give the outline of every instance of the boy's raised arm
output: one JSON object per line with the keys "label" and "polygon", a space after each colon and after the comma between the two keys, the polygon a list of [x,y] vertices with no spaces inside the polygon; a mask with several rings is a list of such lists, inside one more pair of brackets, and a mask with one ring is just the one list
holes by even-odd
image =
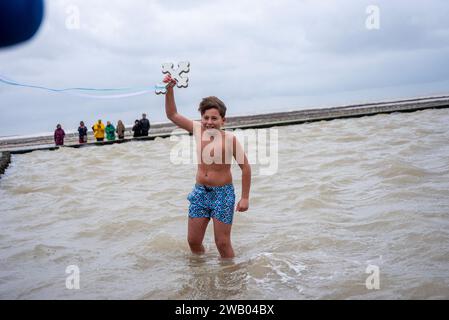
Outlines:
{"label": "boy's raised arm", "polygon": [[165,95],[165,107],[167,118],[179,127],[184,129],[191,133],[193,132],[193,121],[183,116],[177,112],[174,95],[174,88],[175,83],[173,79],[169,76],[164,78],[164,82],[170,82],[167,88],[167,92]]}

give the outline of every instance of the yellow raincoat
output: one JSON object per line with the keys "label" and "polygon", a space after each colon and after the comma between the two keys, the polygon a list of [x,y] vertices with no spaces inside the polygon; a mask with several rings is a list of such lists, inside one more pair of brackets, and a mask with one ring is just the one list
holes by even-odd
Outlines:
{"label": "yellow raincoat", "polygon": [[92,127],[94,133],[94,137],[97,138],[104,138],[105,136],[105,125],[101,122],[102,123],[98,122]]}

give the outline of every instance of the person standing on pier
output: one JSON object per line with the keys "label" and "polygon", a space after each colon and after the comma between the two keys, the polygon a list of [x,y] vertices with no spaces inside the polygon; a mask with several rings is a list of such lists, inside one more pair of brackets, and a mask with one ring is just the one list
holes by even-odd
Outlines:
{"label": "person standing on pier", "polygon": [[87,132],[88,130],[86,126],[85,126],[83,121],[81,121],[78,129],[79,137],[79,144],[82,144],[87,143]]}
{"label": "person standing on pier", "polygon": [[113,125],[112,125],[110,121],[107,121],[107,125],[105,129],[106,133],[107,140],[110,141],[114,141],[115,139],[115,129]]}
{"label": "person standing on pier", "polygon": [[96,141],[103,141],[104,139],[105,131],[105,127],[103,123],[101,122],[101,118],[92,128],[94,132],[94,136],[96,139]]}
{"label": "person standing on pier", "polygon": [[118,120],[117,126],[116,128],[116,132],[118,136],[119,141],[120,140],[124,139],[125,133],[125,127],[122,121],[120,120]]}
{"label": "person standing on pier", "polygon": [[54,133],[54,138],[55,144],[56,146],[60,146],[64,145],[64,141],[65,133],[60,124],[57,124],[57,127]]}
{"label": "person standing on pier", "polygon": [[132,129],[133,133],[133,136],[134,138],[139,137],[143,134],[142,133],[140,121],[136,119],[135,122],[135,123]]}
{"label": "person standing on pier", "polygon": [[150,123],[148,119],[147,120],[146,115],[144,112],[142,115],[142,119],[140,120],[141,132],[141,136],[148,136],[150,128]]}

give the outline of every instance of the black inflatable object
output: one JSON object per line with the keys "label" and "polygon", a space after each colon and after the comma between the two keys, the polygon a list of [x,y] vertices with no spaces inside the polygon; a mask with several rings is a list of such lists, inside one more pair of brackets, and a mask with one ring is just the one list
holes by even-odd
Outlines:
{"label": "black inflatable object", "polygon": [[39,28],[43,19],[44,7],[43,0],[0,0],[0,47],[5,47],[20,43],[32,38]]}

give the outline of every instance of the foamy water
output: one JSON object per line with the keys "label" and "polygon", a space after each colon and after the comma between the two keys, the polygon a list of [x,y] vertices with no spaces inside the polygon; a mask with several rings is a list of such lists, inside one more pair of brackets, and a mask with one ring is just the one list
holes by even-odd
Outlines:
{"label": "foamy water", "polygon": [[[449,298],[449,109],[443,109],[321,122],[279,128],[278,172],[271,176],[260,175],[255,165],[249,212],[236,214],[232,234],[236,258],[232,261],[221,261],[215,247],[211,224],[205,238],[207,253],[200,257],[191,255],[186,242],[187,196],[194,183],[195,165],[171,165],[169,153],[175,143],[166,139],[78,149],[67,148],[52,152],[42,151],[13,157],[11,166],[0,180],[0,298],[25,299],[80,299],[85,298],[154,299],[366,299]],[[66,268],[76,264],[80,271],[80,289],[66,289]],[[368,290],[365,284],[368,265],[379,267],[380,289]],[[240,170],[234,166],[234,182],[239,196],[241,188]]]}

